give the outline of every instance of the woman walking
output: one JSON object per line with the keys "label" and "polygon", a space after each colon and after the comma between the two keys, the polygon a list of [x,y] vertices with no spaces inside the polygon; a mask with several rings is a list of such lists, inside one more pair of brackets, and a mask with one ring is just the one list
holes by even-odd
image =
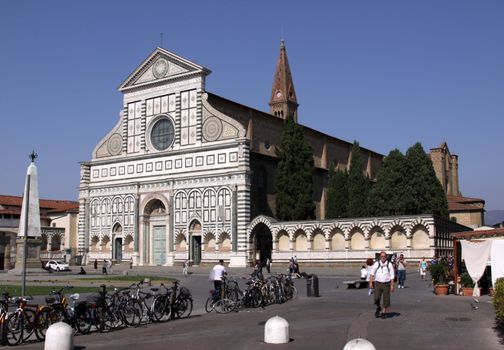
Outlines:
{"label": "woman walking", "polygon": [[400,288],[404,289],[404,282],[406,278],[406,264],[403,253],[402,255],[401,253],[400,256],[397,262],[396,263],[397,272],[398,276],[398,288]]}

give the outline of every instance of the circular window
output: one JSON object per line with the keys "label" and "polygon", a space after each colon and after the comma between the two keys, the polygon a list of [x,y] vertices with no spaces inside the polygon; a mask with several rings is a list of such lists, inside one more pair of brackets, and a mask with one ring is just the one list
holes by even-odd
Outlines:
{"label": "circular window", "polygon": [[157,150],[161,151],[165,150],[171,146],[174,140],[174,128],[173,124],[171,120],[167,118],[162,118],[155,123],[151,130],[150,137],[152,146]]}

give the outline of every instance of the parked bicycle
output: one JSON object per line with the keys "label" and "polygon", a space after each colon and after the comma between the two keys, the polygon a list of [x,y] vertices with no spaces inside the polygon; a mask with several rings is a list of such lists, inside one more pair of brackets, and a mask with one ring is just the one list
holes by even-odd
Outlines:
{"label": "parked bicycle", "polygon": [[4,327],[5,332],[5,336],[4,338],[7,344],[13,346],[26,341],[34,334],[38,340],[43,340],[43,335],[40,330],[45,326],[45,320],[41,317],[41,313],[38,305],[34,304],[28,304],[28,300],[33,298],[18,297],[8,300],[17,305],[17,309],[7,317]]}
{"label": "parked bicycle", "polygon": [[158,294],[153,303],[153,315],[156,321],[165,321],[169,319],[180,318],[188,318],[192,312],[193,306],[193,301],[191,293],[187,287],[179,287],[178,281],[174,281],[172,287],[168,288],[163,284],[160,286],[164,289],[164,293]]}
{"label": "parked bicycle", "polygon": [[40,329],[40,331],[45,338],[45,331],[50,325],[60,321],[69,324],[77,332],[84,334],[89,333],[92,325],[90,311],[85,302],[76,303],[80,296],[80,294],[76,293],[69,296],[71,304],[69,303],[64,291],[72,289],[72,286],[66,286],[56,291],[56,289],[50,293],[50,296],[45,299],[47,307],[42,309],[43,320],[45,321],[44,325]]}

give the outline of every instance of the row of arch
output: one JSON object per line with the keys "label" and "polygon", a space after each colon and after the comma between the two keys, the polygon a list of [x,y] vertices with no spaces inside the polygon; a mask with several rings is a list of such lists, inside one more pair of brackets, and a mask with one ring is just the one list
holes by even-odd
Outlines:
{"label": "row of arch", "polygon": [[[202,245],[202,250],[206,252],[213,252],[218,251],[223,252],[227,252],[231,251],[232,245],[230,235],[226,232],[222,232],[216,237],[214,233],[209,231],[203,236]],[[184,252],[188,250],[188,240],[186,234],[180,233],[176,236],[175,243],[175,250],[178,252]]]}
{"label": "row of arch", "polygon": [[58,234],[54,234],[49,236],[47,234],[43,233],[41,235],[42,244],[41,247],[41,251],[44,252],[49,251],[54,252],[63,250],[62,249],[62,236]]}
{"label": "row of arch", "polygon": [[360,250],[371,249],[375,250],[388,249],[429,249],[433,243],[434,238],[429,229],[431,225],[423,218],[418,218],[399,220],[383,221],[375,220],[371,222],[361,222],[357,221],[347,222],[342,221],[326,222],[317,222],[295,223],[291,224],[279,222],[265,216],[259,216],[251,222],[247,231],[249,244],[267,255],[269,251],[321,251]]}
{"label": "row of arch", "polygon": [[[99,252],[106,253],[111,252],[112,247],[112,243],[111,239],[109,235],[104,235],[101,237],[97,235],[93,235],[90,240],[89,250],[92,252]],[[124,237],[124,241],[122,245],[125,252],[133,252],[134,246],[134,241],[132,235],[129,234]]]}
{"label": "row of arch", "polygon": [[382,232],[376,231],[366,235],[359,231],[355,231],[346,237],[342,231],[333,231],[330,235],[325,235],[322,231],[315,232],[311,235],[307,235],[305,231],[299,230],[290,235],[285,231],[278,232],[273,238],[273,249],[279,251],[286,251],[293,250],[297,251],[320,250],[338,250],[353,249],[357,250],[364,249],[405,249],[409,247],[415,249],[426,249],[430,247],[430,239],[427,231],[420,227],[409,237],[399,231],[394,232],[387,237]]}

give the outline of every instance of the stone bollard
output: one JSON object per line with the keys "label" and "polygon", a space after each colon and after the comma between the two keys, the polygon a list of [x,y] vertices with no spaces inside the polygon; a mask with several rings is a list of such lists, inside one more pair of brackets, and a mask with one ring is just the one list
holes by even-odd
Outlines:
{"label": "stone bollard", "polygon": [[73,350],[73,338],[74,332],[71,326],[63,322],[57,322],[49,327],[46,333],[45,339],[44,350]]}
{"label": "stone bollard", "polygon": [[346,344],[343,349],[344,350],[376,350],[375,346],[372,343],[365,339],[361,338],[355,338],[346,343]]}
{"label": "stone bollard", "polygon": [[277,316],[271,318],[267,321],[265,325],[264,338],[264,343],[277,344],[282,344],[289,343],[290,338],[289,337],[289,324],[285,319]]}

